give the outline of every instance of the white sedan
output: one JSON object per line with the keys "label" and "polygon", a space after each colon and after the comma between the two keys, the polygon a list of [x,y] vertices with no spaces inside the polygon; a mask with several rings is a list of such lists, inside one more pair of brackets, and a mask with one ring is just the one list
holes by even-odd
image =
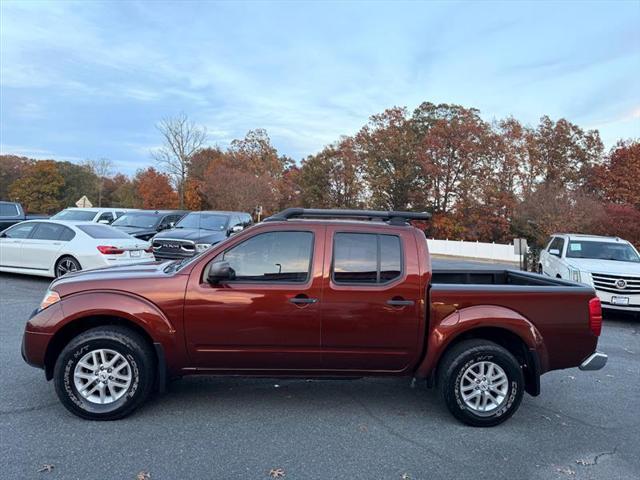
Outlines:
{"label": "white sedan", "polygon": [[59,277],[70,272],[114,266],[119,266],[140,263],[149,263],[154,261],[151,245],[147,242],[133,237],[113,227],[105,225],[87,222],[80,223],[51,220],[41,221],[35,220],[22,222],[11,227],[0,233],[0,271],[51,277]]}

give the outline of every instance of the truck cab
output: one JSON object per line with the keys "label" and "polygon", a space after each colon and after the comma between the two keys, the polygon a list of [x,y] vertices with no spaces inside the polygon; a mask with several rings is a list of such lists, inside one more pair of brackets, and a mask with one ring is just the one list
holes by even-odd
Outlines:
{"label": "truck cab", "polygon": [[546,248],[540,253],[539,273],[558,278],[567,279],[594,287],[604,309],[640,314],[640,254],[630,242],[619,238],[576,234],[553,234]]}

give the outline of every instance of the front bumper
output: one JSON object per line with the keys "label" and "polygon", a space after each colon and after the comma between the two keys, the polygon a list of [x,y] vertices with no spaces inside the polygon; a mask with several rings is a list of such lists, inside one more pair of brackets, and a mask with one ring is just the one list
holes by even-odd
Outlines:
{"label": "front bumper", "polygon": [[606,354],[599,352],[595,352],[585,359],[579,367],[580,370],[587,371],[593,371],[602,369],[606,365],[608,358]]}

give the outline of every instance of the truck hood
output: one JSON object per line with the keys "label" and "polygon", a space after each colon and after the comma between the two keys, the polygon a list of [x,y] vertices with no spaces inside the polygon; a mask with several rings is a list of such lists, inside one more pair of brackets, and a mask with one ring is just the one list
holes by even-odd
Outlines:
{"label": "truck hood", "polygon": [[205,243],[212,244],[217,243],[227,238],[225,231],[215,231],[199,229],[184,229],[176,228],[162,232],[155,235],[154,240],[170,239],[183,240],[190,240],[196,243]]}
{"label": "truck hood", "polygon": [[627,262],[607,260],[589,259],[567,258],[567,263],[573,268],[581,271],[593,273],[592,272],[619,275],[640,275],[640,263],[636,262]]}
{"label": "truck hood", "polygon": [[81,291],[92,289],[110,289],[127,290],[126,282],[130,280],[151,280],[167,277],[164,269],[172,261],[157,261],[152,263],[137,264],[121,266],[114,266],[68,274],[52,282],[49,288],[55,290],[62,296]]}

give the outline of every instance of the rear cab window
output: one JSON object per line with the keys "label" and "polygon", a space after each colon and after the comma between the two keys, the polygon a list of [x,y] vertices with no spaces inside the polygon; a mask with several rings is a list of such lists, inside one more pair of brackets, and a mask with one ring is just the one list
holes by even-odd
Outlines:
{"label": "rear cab window", "polygon": [[332,266],[331,274],[333,282],[338,284],[379,285],[391,282],[402,276],[403,272],[402,249],[400,237],[396,235],[388,234],[360,233],[344,233],[338,232],[334,234]]}
{"label": "rear cab window", "polygon": [[17,205],[9,203],[0,203],[0,216],[5,217],[12,217],[19,216],[19,213]]}

